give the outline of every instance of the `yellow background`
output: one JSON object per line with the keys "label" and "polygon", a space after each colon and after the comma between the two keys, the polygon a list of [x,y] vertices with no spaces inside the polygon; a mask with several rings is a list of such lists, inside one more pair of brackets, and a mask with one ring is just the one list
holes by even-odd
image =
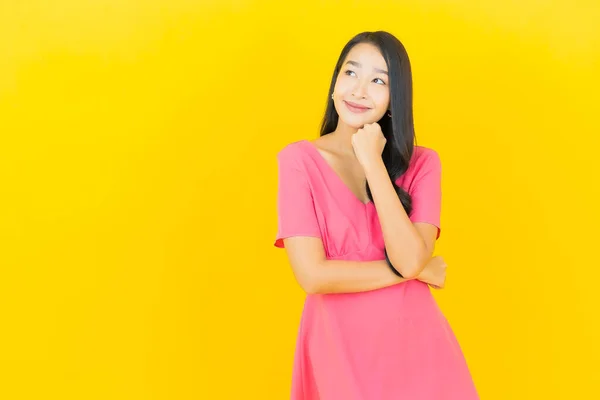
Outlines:
{"label": "yellow background", "polygon": [[272,246],[276,228],[276,151],[293,140],[316,138],[333,66],[344,43],[359,31],[385,29],[397,35],[407,47],[414,70],[416,127],[420,144],[438,150],[443,164],[443,232],[436,251],[449,261],[448,289],[434,293],[460,340],[482,399],[591,399],[600,397],[600,367],[597,233],[599,221],[598,106],[600,55],[600,9],[597,1],[478,1],[305,1],[295,4],[276,1],[108,0],[0,1],[0,399],[288,399],[293,351],[303,296],[293,279],[283,251]]}

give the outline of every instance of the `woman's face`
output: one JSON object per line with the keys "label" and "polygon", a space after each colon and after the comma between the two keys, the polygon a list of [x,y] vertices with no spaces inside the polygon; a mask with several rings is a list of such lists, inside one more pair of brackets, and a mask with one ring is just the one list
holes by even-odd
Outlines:
{"label": "woman's face", "polygon": [[341,122],[358,129],[366,124],[379,121],[387,111],[390,97],[388,84],[389,80],[386,62],[376,46],[366,43],[359,43],[351,49],[343,63],[335,84],[333,100]]}

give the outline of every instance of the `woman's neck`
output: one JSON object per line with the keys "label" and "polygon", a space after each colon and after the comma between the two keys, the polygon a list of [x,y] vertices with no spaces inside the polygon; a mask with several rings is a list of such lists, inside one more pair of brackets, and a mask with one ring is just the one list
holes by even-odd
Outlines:
{"label": "woman's neck", "polygon": [[335,146],[340,153],[348,155],[354,154],[352,143],[352,135],[356,133],[359,130],[344,124],[340,121],[334,131],[330,133],[332,141]]}

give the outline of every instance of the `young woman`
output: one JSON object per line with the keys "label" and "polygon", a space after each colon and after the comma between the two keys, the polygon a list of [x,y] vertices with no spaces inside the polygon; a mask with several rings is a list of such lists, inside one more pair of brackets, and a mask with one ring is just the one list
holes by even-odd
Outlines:
{"label": "young woman", "polygon": [[434,150],[414,145],[411,69],[408,56],[401,42],[386,31],[360,33],[343,48],[334,71],[320,137],[314,141],[302,140],[286,145],[278,154],[278,229],[275,246],[285,248],[296,279],[307,294],[297,342],[292,384],[292,400],[470,400],[478,398],[469,370],[454,334],[431,294],[430,287],[444,287],[446,269],[442,257],[432,257],[435,243],[440,235],[441,161]]}

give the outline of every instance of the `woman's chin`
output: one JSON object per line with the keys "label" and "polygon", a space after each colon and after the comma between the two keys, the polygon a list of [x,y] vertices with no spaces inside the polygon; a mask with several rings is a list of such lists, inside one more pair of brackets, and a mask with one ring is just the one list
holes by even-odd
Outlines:
{"label": "woman's chin", "polygon": [[340,115],[340,120],[346,125],[352,128],[357,129],[361,129],[364,125],[373,123],[378,121],[370,117],[365,116],[360,116],[354,115],[350,116],[344,115]]}

